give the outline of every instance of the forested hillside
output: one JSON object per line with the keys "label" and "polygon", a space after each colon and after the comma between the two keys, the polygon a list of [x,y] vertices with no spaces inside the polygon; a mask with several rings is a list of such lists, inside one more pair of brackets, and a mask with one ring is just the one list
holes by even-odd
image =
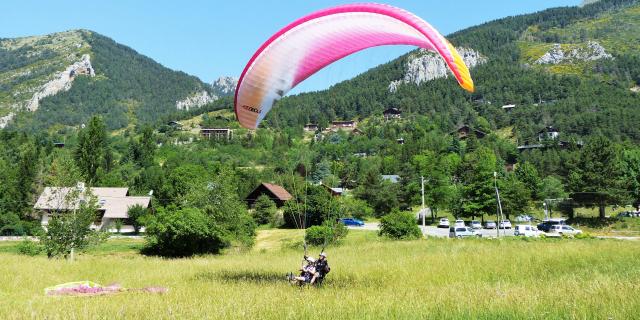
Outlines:
{"label": "forested hillside", "polygon": [[[475,49],[488,58],[488,62],[473,69],[472,73],[477,89],[475,93],[468,94],[459,89],[452,79],[438,79],[418,85],[402,85],[397,92],[390,94],[388,88],[389,82],[403,78],[409,54],[322,92],[305,94],[283,99],[268,118],[268,123],[273,127],[301,126],[308,122],[324,124],[335,119],[361,119],[373,114],[379,114],[388,107],[396,107],[406,112],[430,116],[444,132],[465,123],[478,125],[479,116],[488,120],[492,129],[513,128],[515,137],[520,141],[532,139],[537,131],[546,126],[554,126],[570,137],[578,139],[592,135],[602,134],[619,141],[640,142],[640,95],[630,90],[640,83],[640,32],[640,7],[637,0],[611,0],[580,7],[550,9],[542,12],[498,20],[452,34],[449,38],[456,46]],[[589,41],[597,41],[613,58],[590,61],[563,61],[549,66],[532,64],[531,59],[537,60],[556,44],[566,48],[586,46]],[[510,113],[505,112],[500,106],[514,103],[517,107]]]}
{"label": "forested hillside", "polygon": [[[0,95],[0,116],[13,112],[16,120],[10,123],[13,129],[34,131],[54,127],[75,126],[85,123],[93,115],[102,115],[109,129],[116,129],[139,123],[151,123],[170,118],[180,113],[176,102],[206,92],[204,106],[216,99],[211,86],[194,77],[178,71],[171,70],[125,46],[97,33],[85,30],[78,30],[38,37],[6,39],[0,47],[0,83],[4,92]],[[88,75],[71,75],[66,90],[51,85],[56,78],[59,72],[84,54],[88,54],[87,60],[94,74]],[[34,93],[48,91],[58,92],[52,95],[43,95],[36,107],[28,111],[24,109]]]}

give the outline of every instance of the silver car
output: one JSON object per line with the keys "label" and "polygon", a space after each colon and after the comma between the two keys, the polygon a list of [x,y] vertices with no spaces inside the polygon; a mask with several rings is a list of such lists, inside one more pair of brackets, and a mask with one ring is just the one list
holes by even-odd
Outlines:
{"label": "silver car", "polygon": [[485,228],[488,229],[496,229],[497,227],[496,222],[492,221],[486,221],[485,224]]}
{"label": "silver car", "polygon": [[449,237],[452,238],[462,238],[471,237],[482,236],[478,234],[472,228],[466,227],[450,227]]}

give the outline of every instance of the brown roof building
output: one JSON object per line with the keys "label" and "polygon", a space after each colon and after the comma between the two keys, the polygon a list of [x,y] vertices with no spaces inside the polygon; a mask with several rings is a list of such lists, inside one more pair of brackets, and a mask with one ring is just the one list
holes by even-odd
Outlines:
{"label": "brown roof building", "polygon": [[252,191],[245,199],[250,207],[253,207],[255,203],[260,196],[264,195],[268,196],[271,200],[275,202],[278,207],[283,206],[285,202],[293,198],[291,194],[281,186],[269,183],[262,183]]}

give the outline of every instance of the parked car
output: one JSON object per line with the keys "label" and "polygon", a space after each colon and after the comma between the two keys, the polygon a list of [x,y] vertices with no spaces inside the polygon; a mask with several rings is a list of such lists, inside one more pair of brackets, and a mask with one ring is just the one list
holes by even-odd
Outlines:
{"label": "parked car", "polygon": [[627,211],[619,213],[617,217],[619,218],[630,217],[638,217],[640,216],[640,212],[630,211]]}
{"label": "parked car", "polygon": [[482,226],[480,222],[475,220],[473,220],[472,222],[471,220],[470,227],[475,230],[476,229],[482,229]]}
{"label": "parked car", "polygon": [[454,224],[455,227],[465,227],[465,222],[462,220],[456,220]]}
{"label": "parked car", "polygon": [[452,238],[456,238],[475,237],[481,237],[481,235],[471,228],[467,227],[450,227],[449,237]]}
{"label": "parked car", "polygon": [[450,225],[449,220],[446,218],[442,218],[439,220],[438,227],[439,228],[448,228]]}
{"label": "parked car", "polygon": [[572,235],[581,234],[582,232],[581,230],[577,229],[574,228],[568,225],[552,225],[550,229],[549,233],[556,233],[562,235]]}
{"label": "parked car", "polygon": [[511,229],[512,227],[512,225],[510,221],[508,220],[502,220],[501,222],[500,220],[499,227],[501,229]]}
{"label": "parked car", "polygon": [[555,225],[564,225],[567,219],[563,218],[553,218],[551,219],[545,220],[541,223],[537,225],[538,229],[545,232],[549,232],[551,227]]}
{"label": "parked car", "polygon": [[360,220],[353,218],[342,218],[338,221],[341,222],[346,226],[357,226],[359,227],[364,226],[364,222]]}
{"label": "parked car", "polygon": [[514,234],[515,236],[534,237],[539,237],[542,233],[542,232],[538,230],[536,226],[528,225],[516,225],[515,229],[514,230]]}
{"label": "parked car", "polygon": [[515,221],[520,222],[530,222],[534,220],[534,218],[532,216],[528,215],[520,215],[515,218]]}
{"label": "parked car", "polygon": [[497,227],[496,222],[492,221],[486,221],[485,224],[485,228],[488,229],[496,229]]}

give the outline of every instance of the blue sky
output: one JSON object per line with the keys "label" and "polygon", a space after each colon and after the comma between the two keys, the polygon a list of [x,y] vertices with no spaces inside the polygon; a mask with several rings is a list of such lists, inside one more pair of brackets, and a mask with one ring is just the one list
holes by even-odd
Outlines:
{"label": "blue sky", "polygon": [[[119,0],[105,1],[70,1],[8,0],[0,2],[0,37],[5,38],[45,34],[73,29],[88,29],[98,32],[126,45],[172,69],[184,71],[209,82],[222,75],[238,76],[253,53],[268,37],[295,19],[322,8],[355,1],[315,0],[274,0],[252,1],[241,0],[221,1],[152,1],[148,0],[132,1]],[[477,24],[507,16],[533,12],[552,7],[579,5],[581,0],[470,0],[445,1],[423,0],[387,0],[383,2],[411,11],[426,20],[445,35]],[[306,81],[295,92],[318,90],[354,76],[372,67],[390,60],[408,51],[410,47],[383,47],[368,50],[345,59],[327,68]]]}

